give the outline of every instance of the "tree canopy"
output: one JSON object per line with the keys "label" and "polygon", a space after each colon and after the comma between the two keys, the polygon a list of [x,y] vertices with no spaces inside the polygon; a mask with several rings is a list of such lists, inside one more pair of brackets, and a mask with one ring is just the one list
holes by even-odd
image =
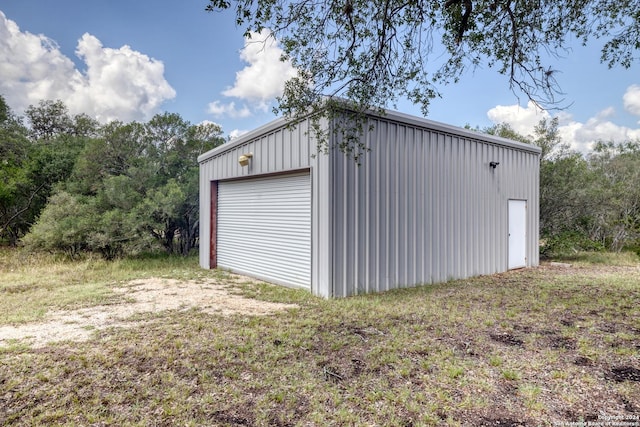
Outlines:
{"label": "tree canopy", "polygon": [[197,245],[199,212],[197,155],[224,142],[221,127],[211,123],[192,125],[177,114],[169,113],[158,114],[146,123],[115,121],[102,125],[85,114],[70,116],[63,101],[43,101],[25,111],[27,126],[11,110],[0,95],[0,243],[15,245],[21,241],[30,248],[66,252],[72,256],[84,251],[97,252],[108,258],[157,249],[187,255]]}
{"label": "tree canopy", "polygon": [[[60,180],[42,213],[23,240],[32,249],[63,250],[72,256],[83,251],[99,252],[107,259],[161,248],[169,253],[188,255],[197,243],[199,220],[198,175],[197,155],[224,142],[219,125],[211,124],[192,125],[176,113],[163,113],[155,116],[146,123],[113,121],[96,129],[96,136],[86,140],[73,162],[68,179]],[[67,127],[67,132],[75,132],[76,127]]]}
{"label": "tree canopy", "polygon": [[500,124],[484,130],[484,132],[540,146],[542,150],[540,165],[540,221],[541,255],[548,257],[573,255],[580,251],[603,250],[617,251],[630,250],[640,255],[640,140],[617,143],[601,141],[596,144],[592,152],[586,156],[570,149],[558,135],[558,119],[542,119],[534,129],[533,135],[520,135],[506,124]]}
{"label": "tree canopy", "polygon": [[284,57],[298,69],[298,75],[287,82],[277,109],[291,119],[323,109],[327,98],[341,97],[348,100],[356,110],[385,107],[402,96],[418,104],[426,115],[431,100],[439,95],[440,86],[459,81],[469,69],[480,66],[493,68],[506,77],[509,87],[519,96],[523,95],[543,107],[558,106],[563,100],[556,79],[556,71],[550,64],[555,57],[566,55],[573,40],[584,44],[599,38],[603,43],[601,60],[610,66],[630,67],[636,59],[640,43],[640,6],[637,0],[447,0],[435,1],[413,0],[210,0],[206,10],[215,11],[230,9],[235,12],[236,23],[244,29],[246,37],[265,28],[283,44]]}
{"label": "tree canopy", "polygon": [[[224,143],[221,127],[211,123],[192,125],[177,114],[169,113],[158,114],[146,123],[116,121],[101,125],[84,115],[70,117],[62,101],[44,101],[27,109],[28,128],[11,110],[0,95],[0,244],[23,244],[30,249],[65,252],[72,256],[86,251],[99,253],[106,258],[157,250],[186,255],[197,245],[199,215],[197,155]],[[635,250],[640,256],[640,140],[615,144],[601,140],[587,157],[571,150],[558,135],[558,119],[542,119],[535,128],[532,135],[521,135],[504,123],[481,131],[540,146],[542,150],[540,169],[540,231],[543,255],[554,256],[582,250]]]}
{"label": "tree canopy", "polygon": [[[66,179],[71,173],[75,159],[82,147],[85,139],[70,132],[78,122],[67,114],[66,107],[61,103],[42,102],[38,107],[30,107],[27,111],[27,120],[33,125],[30,131],[7,105],[2,96],[0,96],[0,189],[0,241],[5,240],[14,245],[29,228],[45,204],[55,184]],[[44,121],[33,120],[36,115]],[[67,123],[64,129],[57,125]],[[85,123],[85,131],[90,126]],[[85,121],[84,115],[81,120]]]}

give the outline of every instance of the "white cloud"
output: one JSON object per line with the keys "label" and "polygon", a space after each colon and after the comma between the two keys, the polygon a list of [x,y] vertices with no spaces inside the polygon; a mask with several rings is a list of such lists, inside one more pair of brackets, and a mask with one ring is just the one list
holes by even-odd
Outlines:
{"label": "white cloud", "polygon": [[623,97],[623,101],[625,109],[630,113],[634,115],[640,116],[640,85],[635,85],[635,84],[628,87]]}
{"label": "white cloud", "polygon": [[295,76],[297,72],[288,61],[281,61],[282,51],[277,42],[268,30],[264,29],[261,33],[252,32],[250,37],[245,38],[244,47],[240,54],[240,58],[250,64],[236,74],[236,78],[234,86],[224,91],[222,95],[258,102],[265,105],[274,98],[282,94],[285,81]]}
{"label": "white cloud", "polygon": [[216,122],[214,122],[206,119],[196,124],[199,126],[214,126],[222,128],[222,125]]}
{"label": "white cloud", "polygon": [[296,71],[289,61],[280,61],[283,51],[269,30],[264,29],[261,33],[252,32],[250,37],[245,38],[244,47],[240,53],[240,58],[249,65],[236,73],[234,85],[222,92],[222,96],[236,98],[246,102],[241,109],[236,108],[235,103],[223,104],[219,101],[215,101],[209,104],[208,111],[215,116],[248,117],[255,110],[267,111],[271,102],[283,93],[285,82],[296,75]]}
{"label": "white cloud", "polygon": [[77,81],[81,78],[72,61],[60,52],[57,45],[51,40],[42,35],[36,35],[21,32],[17,24],[6,18],[4,14],[0,11],[0,74],[2,78],[0,82],[0,90],[12,107],[17,110],[22,110],[30,104],[34,104],[41,99],[49,99],[57,97],[68,88],[69,82]]}
{"label": "white cloud", "polygon": [[34,105],[45,99],[60,99],[66,104],[72,114],[86,113],[104,122],[114,119],[126,121],[148,119],[156,112],[164,101],[175,97],[175,91],[164,78],[164,64],[126,46],[117,49],[105,48],[97,38],[85,33],[78,42],[75,54],[86,64],[86,72],[80,72],[72,61],[62,53],[56,43],[45,36],[20,31],[19,26],[0,11],[0,91],[14,110],[20,113],[29,105]]}
{"label": "white cloud", "polygon": [[233,140],[249,132],[250,131],[245,130],[233,129],[229,134],[229,139],[232,140]]}
{"label": "white cloud", "polygon": [[507,123],[517,132],[523,135],[528,135],[532,133],[534,126],[538,124],[544,118],[550,118],[549,113],[537,107],[533,102],[529,101],[526,107],[522,107],[519,105],[499,105],[486,112],[489,119],[496,124],[503,123]]}
{"label": "white cloud", "polygon": [[235,102],[232,102],[227,104],[223,104],[219,101],[214,101],[208,105],[207,111],[214,116],[217,117],[227,116],[233,118],[245,118],[251,116],[251,110],[245,105],[239,108],[236,107]]}
{"label": "white cloud", "polygon": [[628,140],[640,139],[640,129],[633,129],[623,126],[618,125],[607,119],[610,116],[599,114],[585,122],[572,126],[575,130],[573,140],[570,140],[570,143],[578,148],[585,147],[592,148],[592,144],[600,140],[607,142],[609,141],[618,142],[622,142]]}
{"label": "white cloud", "polygon": [[117,118],[124,114],[130,119],[150,118],[157,110],[164,101],[175,97],[175,91],[164,78],[164,67],[163,63],[131,49],[126,45],[118,49],[104,48],[99,40],[92,35],[84,34],[80,40],[76,51],[77,55],[87,64],[87,71],[81,86],[76,87],[71,98],[74,105],[82,106],[81,111],[92,111],[96,117],[106,120]]}
{"label": "white cloud", "polygon": [[[602,110],[585,122],[575,121],[570,114],[563,112],[556,115],[559,121],[558,132],[563,142],[568,144],[573,149],[585,153],[589,152],[597,141],[607,141],[622,142],[628,140],[640,139],[640,129],[634,129],[618,125],[611,120],[615,115],[615,110],[612,106]],[[534,127],[543,118],[550,118],[549,113],[538,110],[530,102],[526,109],[518,105],[504,106],[498,106],[488,111],[487,116],[495,123],[509,123],[514,130],[523,135],[533,135]],[[627,90],[626,96],[631,91]]]}

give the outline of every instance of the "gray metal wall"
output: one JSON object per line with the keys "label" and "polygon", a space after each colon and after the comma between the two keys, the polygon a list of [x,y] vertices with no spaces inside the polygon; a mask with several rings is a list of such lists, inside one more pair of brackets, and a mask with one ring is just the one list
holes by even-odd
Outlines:
{"label": "gray metal wall", "polygon": [[[309,124],[305,121],[292,131],[279,120],[200,156],[200,266],[209,269],[210,182],[298,170],[310,168],[312,183],[312,255],[311,287],[314,294],[326,297],[336,297],[446,281],[452,279],[506,271],[508,259],[508,199],[519,199],[528,201],[527,236],[527,266],[538,265],[539,148],[529,146],[397,113],[389,113],[383,117],[372,117],[373,130],[364,136],[371,150],[359,166],[339,152],[316,155],[316,143],[306,133]],[[254,152],[250,167],[240,168],[237,157],[248,152]],[[490,161],[501,162],[495,170],[489,167]]]}
{"label": "gray metal wall", "polygon": [[[201,155],[198,159],[200,166],[200,238],[199,263],[202,268],[209,268],[210,252],[209,238],[211,229],[209,223],[211,208],[211,198],[210,187],[212,181],[255,177],[278,173],[295,172],[304,169],[310,169],[312,190],[312,237],[312,269],[311,273],[312,293],[329,298],[331,286],[329,272],[330,271],[329,232],[330,216],[328,199],[329,195],[329,178],[327,173],[329,166],[329,157],[317,153],[317,144],[307,133],[309,126],[308,120],[291,129],[287,128],[285,120],[277,120],[269,124],[222,146]],[[253,156],[248,167],[241,167],[238,163],[238,156],[252,151]]]}
{"label": "gray metal wall", "polygon": [[[538,265],[538,225],[539,149],[530,146],[396,114],[372,119],[373,131],[364,136],[370,150],[359,167],[339,153],[332,154],[331,190],[332,214],[332,295],[337,297],[409,286],[441,282],[453,279],[506,271],[508,259],[507,247],[508,237],[507,205],[510,198],[528,200],[527,233],[527,266]],[[494,170],[488,165],[492,161],[501,162]]]}
{"label": "gray metal wall", "polygon": [[[200,170],[200,243],[199,256],[201,268],[209,268],[209,261],[210,249],[209,244],[210,226],[209,222],[211,202],[210,191],[211,181],[258,176],[292,170],[297,170],[310,167],[313,159],[311,155],[315,149],[305,134],[307,122],[293,130],[286,129],[285,121],[279,120],[258,129],[233,141],[227,143],[199,156]],[[250,152],[254,154],[248,166],[242,168],[238,162],[239,156]]]}

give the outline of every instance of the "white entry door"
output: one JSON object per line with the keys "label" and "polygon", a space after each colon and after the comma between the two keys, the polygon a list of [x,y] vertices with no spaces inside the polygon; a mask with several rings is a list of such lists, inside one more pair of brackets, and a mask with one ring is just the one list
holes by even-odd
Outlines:
{"label": "white entry door", "polygon": [[217,232],[217,267],[225,268],[276,283],[299,287],[310,288],[311,280],[311,184],[309,171],[301,174],[287,175],[223,182],[219,182],[218,195]]}
{"label": "white entry door", "polygon": [[508,230],[509,234],[508,241],[508,269],[515,269],[527,266],[526,252],[527,234],[526,236],[527,212],[527,202],[524,200],[508,200]]}

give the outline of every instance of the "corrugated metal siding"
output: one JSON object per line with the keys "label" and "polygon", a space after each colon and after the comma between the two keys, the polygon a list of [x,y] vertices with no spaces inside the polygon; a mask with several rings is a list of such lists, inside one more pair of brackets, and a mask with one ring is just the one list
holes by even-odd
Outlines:
{"label": "corrugated metal siding", "polygon": [[[271,129],[266,133],[240,138],[236,141],[229,142],[200,157],[201,166],[209,170],[211,180],[256,176],[310,167],[313,160],[311,155],[315,153],[315,146],[306,133],[308,129],[308,122],[303,122],[297,126],[288,129],[283,121],[281,126]],[[248,166],[244,167],[240,166],[238,162],[239,155],[253,152],[253,156]]]}
{"label": "corrugated metal siding", "polygon": [[[498,272],[507,270],[507,202],[509,198],[527,200],[530,211],[527,224],[528,266],[538,265],[538,211],[539,199],[538,153],[520,144],[473,133],[441,124],[392,112],[384,117],[371,118],[375,129],[364,137],[372,151],[366,155],[360,167],[340,153],[314,156],[317,144],[307,135],[308,123],[304,122],[290,131],[282,121],[277,121],[220,148],[200,156],[200,242],[207,242],[209,234],[210,182],[216,180],[254,177],[264,174],[310,168],[312,180],[312,251],[311,280],[313,293],[327,297],[382,291],[398,287],[446,281],[450,279]],[[209,246],[200,243],[200,265],[209,269]],[[236,158],[247,152],[255,153],[249,168],[240,168]],[[494,170],[489,167],[490,160],[501,164]]]}
{"label": "corrugated metal siding", "polygon": [[[333,235],[333,296],[344,296],[368,292],[377,292],[399,287],[446,281],[452,279],[507,271],[508,198],[528,200],[531,211],[528,220],[528,265],[538,265],[538,154],[472,138],[381,119],[372,119],[373,131],[364,136],[370,151],[365,157],[360,167],[340,153],[332,153],[333,171],[331,176]],[[490,161],[501,162],[495,170],[489,167]]]}
{"label": "corrugated metal siding", "polygon": [[[282,119],[275,122],[239,138],[200,156],[200,239],[199,258],[200,266],[204,268],[210,268],[209,261],[210,248],[208,244],[210,232],[210,226],[206,218],[210,218],[210,186],[212,181],[244,177],[248,178],[268,174],[307,169],[317,162],[312,156],[315,152],[315,143],[306,135],[309,125],[306,120],[294,127],[288,128]],[[254,153],[248,167],[241,167],[238,162],[238,156],[249,152]]]}
{"label": "corrugated metal siding", "polygon": [[218,266],[280,284],[309,288],[311,284],[311,194],[310,173],[280,176],[257,179],[247,179],[219,183],[218,192],[218,231],[217,238]]}
{"label": "corrugated metal siding", "polygon": [[205,164],[200,164],[199,171],[199,214],[200,218],[199,223],[199,264],[201,268],[210,269],[210,254],[211,253],[210,242],[211,225],[209,221],[211,217],[211,169]]}

